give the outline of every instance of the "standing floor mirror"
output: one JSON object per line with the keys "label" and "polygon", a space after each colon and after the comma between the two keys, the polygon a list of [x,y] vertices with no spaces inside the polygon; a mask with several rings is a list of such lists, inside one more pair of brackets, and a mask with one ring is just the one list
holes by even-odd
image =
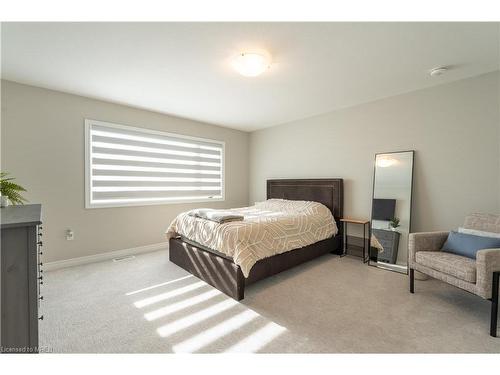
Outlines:
{"label": "standing floor mirror", "polygon": [[408,238],[411,228],[411,218],[414,151],[403,151],[399,152],[377,153],[375,159],[373,186],[371,221],[371,240],[369,265],[403,273],[408,273]]}

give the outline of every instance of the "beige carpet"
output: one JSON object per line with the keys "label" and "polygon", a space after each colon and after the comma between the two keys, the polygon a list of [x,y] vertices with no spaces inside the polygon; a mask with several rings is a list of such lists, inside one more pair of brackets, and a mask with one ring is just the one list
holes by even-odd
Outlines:
{"label": "beige carpet", "polygon": [[110,261],[47,272],[43,290],[44,300],[41,308],[45,318],[40,325],[40,344],[56,352],[224,352],[231,351],[254,352],[302,353],[370,352],[375,353],[401,352],[500,352],[500,338],[489,337],[489,302],[435,280],[416,281],[416,295],[409,294],[407,276],[366,266],[357,258],[327,255],[249,287],[242,303],[236,302],[169,262],[166,250],[139,256],[132,260],[120,262]]}

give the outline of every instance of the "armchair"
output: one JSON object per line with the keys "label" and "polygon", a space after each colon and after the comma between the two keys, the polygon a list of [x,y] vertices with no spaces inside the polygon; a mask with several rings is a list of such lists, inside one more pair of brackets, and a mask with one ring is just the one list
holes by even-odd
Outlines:
{"label": "armchair", "polygon": [[[415,285],[414,270],[418,271],[479,296],[492,301],[491,310],[490,335],[496,338],[497,330],[499,291],[500,263],[500,248],[479,250],[475,260],[465,257],[445,252],[440,250],[447,238],[449,232],[423,232],[419,233],[410,233],[409,241],[410,292],[414,293]],[[500,215],[474,214],[466,216],[464,228],[500,233]]]}

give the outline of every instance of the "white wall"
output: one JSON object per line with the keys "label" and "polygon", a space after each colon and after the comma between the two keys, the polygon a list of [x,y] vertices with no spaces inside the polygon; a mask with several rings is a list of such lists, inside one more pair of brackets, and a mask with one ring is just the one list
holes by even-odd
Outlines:
{"label": "white wall", "polygon": [[[412,221],[413,231],[446,229],[458,227],[467,213],[475,211],[496,212],[500,211],[500,157],[499,76],[497,72],[393,97],[250,133],[243,132],[110,103],[6,81],[2,81],[2,170],[11,172],[28,190],[27,196],[31,202],[40,202],[44,205],[45,260],[49,262],[156,243],[164,240],[163,232],[175,215],[200,204],[182,204],[85,210],[84,205],[84,118],[89,118],[226,141],[226,202],[212,203],[212,207],[234,207],[265,199],[265,179],[272,178],[340,177],[345,178],[345,216],[366,217],[370,216],[374,154],[380,152],[415,149],[415,183]],[[75,230],[75,241],[66,241],[63,234],[68,227]]]}
{"label": "white wall", "polygon": [[444,85],[405,94],[250,133],[250,202],[265,199],[265,180],[271,178],[344,177],[345,216],[368,218],[370,214],[374,153],[415,149],[414,196],[412,218],[412,231],[450,229],[462,224],[464,216],[471,212],[498,212],[500,207],[499,196],[499,173],[500,157],[499,132],[500,128],[499,111],[499,73],[495,72]]}
{"label": "white wall", "polygon": [[[199,204],[174,204],[137,207],[84,209],[84,119],[88,118],[226,141],[226,201],[218,203],[203,203],[204,206],[219,207],[234,207],[247,205],[248,195],[248,133],[110,103],[6,81],[2,81],[2,117],[1,142],[2,171],[9,171],[28,191],[26,195],[30,202],[42,203],[44,222],[44,261],[50,262],[157,243],[165,241],[163,233],[173,218],[180,212],[199,206]],[[65,241],[65,231],[68,227],[75,231],[75,240]]]}

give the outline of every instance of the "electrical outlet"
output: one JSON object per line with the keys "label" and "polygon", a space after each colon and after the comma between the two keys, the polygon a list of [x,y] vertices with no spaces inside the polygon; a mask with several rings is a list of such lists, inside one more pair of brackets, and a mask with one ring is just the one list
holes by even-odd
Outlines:
{"label": "electrical outlet", "polygon": [[73,240],[74,238],[74,234],[73,230],[69,229],[67,230],[66,231],[66,240]]}

